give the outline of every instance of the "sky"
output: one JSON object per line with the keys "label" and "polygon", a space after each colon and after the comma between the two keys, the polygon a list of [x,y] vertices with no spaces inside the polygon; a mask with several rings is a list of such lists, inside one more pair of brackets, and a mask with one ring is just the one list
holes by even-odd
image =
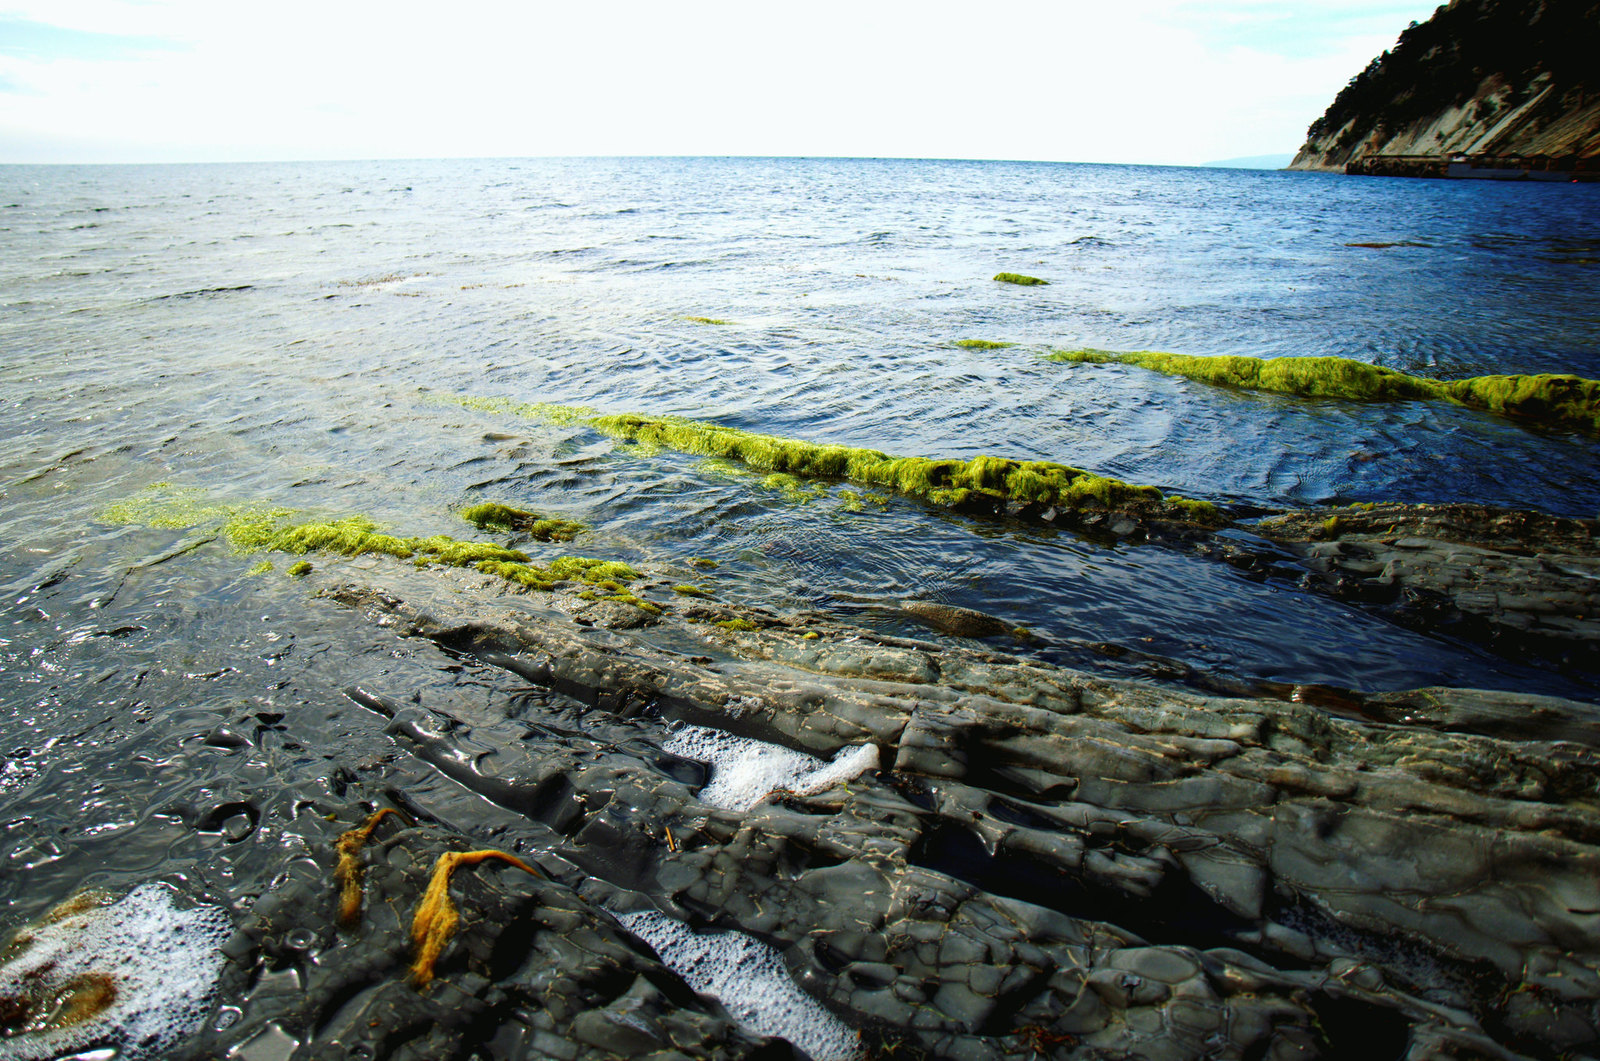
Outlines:
{"label": "sky", "polygon": [[984,6],[935,0],[688,0],[594,4],[537,0],[318,0],[0,0],[0,163],[213,161],[594,155],[774,155],[1023,159],[1192,165],[1236,157],[1293,152],[1338,90],[1414,20],[1426,21],[1439,0],[1021,0]]}

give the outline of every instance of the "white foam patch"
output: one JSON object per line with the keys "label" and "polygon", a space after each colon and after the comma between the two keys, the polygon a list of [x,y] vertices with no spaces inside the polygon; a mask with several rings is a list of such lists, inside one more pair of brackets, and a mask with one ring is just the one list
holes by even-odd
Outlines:
{"label": "white foam patch", "polygon": [[776,950],[739,932],[696,933],[686,925],[653,910],[617,916],[619,921],[653,948],[662,961],[696,991],[715,997],[743,1028],[756,1034],[785,1039],[817,1061],[855,1061],[865,1056],[859,1035],[795,985]]}
{"label": "white foam patch", "polygon": [[876,768],[879,764],[878,749],[873,743],[841,749],[830,763],[780,746],[700,726],[686,725],[677,730],[662,747],[676,755],[711,765],[711,779],[697,796],[702,802],[738,812],[749,809],[775,790],[785,789],[799,795],[808,795]]}
{"label": "white foam patch", "polygon": [[44,923],[18,932],[18,939],[31,936],[33,941],[0,967],[0,998],[50,998],[76,977],[106,976],[115,988],[115,999],[106,1010],[73,1027],[29,1031],[0,1041],[0,1058],[22,1061],[42,1061],[93,1046],[116,1045],[119,1061],[160,1059],[205,1021],[226,959],[219,949],[234,928],[227,912],[215,906],[178,910],[164,886],[146,883],[112,905],[88,908],[54,923]]}

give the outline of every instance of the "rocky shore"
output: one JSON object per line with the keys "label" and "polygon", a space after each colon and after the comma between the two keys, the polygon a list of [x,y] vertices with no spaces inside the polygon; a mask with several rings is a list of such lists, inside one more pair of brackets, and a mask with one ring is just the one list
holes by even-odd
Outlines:
{"label": "rocky shore", "polygon": [[[1018,632],[977,611],[905,604],[945,640],[886,637],[817,613],[783,614],[672,591],[681,572],[628,569],[626,591],[603,597],[583,578],[537,585],[434,559],[462,543],[405,538],[413,547],[297,566],[306,608],[369,621],[408,645],[458,661],[455,684],[363,681],[327,707],[351,745],[320,782],[277,783],[270,809],[250,792],[276,769],[268,745],[220,725],[202,743],[238,756],[230,776],[161,811],[197,829],[247,837],[265,815],[293,822],[293,843],[253,846],[234,872],[266,883],[232,908],[159,916],[229,922],[211,1019],[160,1044],[162,1058],[267,1061],[516,1057],[1104,1058],[1591,1057],[1600,1046],[1600,726],[1595,706],[1551,697],[1445,688],[1365,695],[1301,686],[1222,696],[1156,682],[1110,680],[977,645],[1020,646]],[[1273,577],[1300,577],[1331,594],[1417,622],[1440,620],[1580,656],[1594,643],[1595,523],[1470,506],[1372,506],[1284,515],[1212,535],[1150,536]],[[79,954],[92,979],[53,983],[47,964],[11,983],[37,938],[92,932],[78,912],[111,900],[84,896],[19,934],[0,958],[0,1057],[53,1057],[52,1041],[95,1047],[95,1006],[115,1006],[125,973]]]}
{"label": "rocky shore", "polygon": [[[329,815],[324,849],[286,865],[283,885],[257,902],[230,946],[232,985],[250,995],[241,1021],[192,1044],[195,1057],[295,1043],[298,1057],[649,1056],[789,1056],[789,1045],[757,1034],[626,930],[617,917],[654,910],[700,934],[739,933],[775,950],[789,976],[851,1032],[848,1056],[1001,1057],[1545,1057],[1594,1050],[1600,1015],[1600,744],[1588,705],[1445,688],[1389,697],[1371,720],[1339,719],[1303,702],[1210,697],[1083,674],[946,644],[877,636],[811,615],[786,616],[698,601],[640,620],[628,605],[525,593],[465,569],[415,571],[387,557],[366,558],[364,575],[316,586],[323,607],[346,607],[503,674],[507,688],[470,712],[399,689],[353,688],[346,694],[392,737],[395,760],[371,777],[344,776],[316,801]],[[870,744],[879,767],[805,794],[779,787],[743,811],[701,801],[718,768],[668,750],[679,726],[702,726],[826,759]],[[514,851],[549,878],[486,868],[452,885],[462,920],[426,990],[407,982],[410,919],[439,853],[488,846]],[[379,825],[368,847],[364,909],[353,931],[335,925],[334,839],[386,805],[412,817]],[[467,834],[450,823],[484,818],[497,824]]]}

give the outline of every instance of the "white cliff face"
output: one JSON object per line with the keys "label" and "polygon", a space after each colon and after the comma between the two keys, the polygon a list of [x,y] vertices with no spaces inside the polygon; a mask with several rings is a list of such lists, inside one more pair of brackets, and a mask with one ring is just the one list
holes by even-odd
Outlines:
{"label": "white cliff face", "polygon": [[1526,155],[1585,155],[1600,152],[1600,95],[1590,97],[1585,106],[1580,92],[1560,93],[1544,75],[1528,88],[1520,105],[1507,106],[1512,89],[1497,75],[1490,75],[1471,97],[1457,102],[1428,117],[1398,129],[1383,128],[1379,115],[1364,115],[1351,119],[1335,132],[1307,141],[1289,168],[1307,170],[1343,171],[1347,161],[1370,156]]}

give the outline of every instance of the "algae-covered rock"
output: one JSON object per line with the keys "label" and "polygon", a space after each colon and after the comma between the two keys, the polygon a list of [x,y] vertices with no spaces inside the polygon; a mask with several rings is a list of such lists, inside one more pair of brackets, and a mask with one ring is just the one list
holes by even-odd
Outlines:
{"label": "algae-covered rock", "polygon": [[1097,511],[1125,512],[1144,518],[1218,525],[1226,519],[1211,503],[1164,495],[1157,487],[1136,485],[1052,462],[981,456],[968,460],[897,457],[877,450],[770,436],[678,417],[619,414],[592,418],[590,424],[606,434],[660,448],[736,461],[765,473],[777,489],[803,478],[845,479],[886,488],[943,505],[1000,511],[1011,505],[1054,516]]}
{"label": "algae-covered rock", "polygon": [[[640,575],[625,562],[574,556],[559,556],[546,567],[533,563],[527,552],[494,543],[465,541],[445,535],[397,536],[384,532],[374,520],[360,515],[330,520],[296,521],[296,511],[253,503],[231,503],[207,499],[197,490],[174,490],[164,483],[105,511],[101,517],[104,521],[170,528],[215,525],[237,552],[281,551],[299,555],[326,553],[347,557],[386,556],[411,560],[420,568],[434,564],[475,570],[527,589],[549,590],[568,580],[603,586],[616,593]],[[495,502],[464,509],[462,517],[483,527],[521,530],[542,541],[566,541],[584,529],[581,524],[539,517]],[[309,563],[301,560],[289,568],[289,575],[301,578],[313,569]],[[271,570],[271,563],[264,560],[252,573]],[[627,601],[649,610],[656,606],[631,598]]]}
{"label": "algae-covered rock", "polygon": [[1516,418],[1547,427],[1600,433],[1600,382],[1569,375],[1489,375],[1454,381],[1439,381],[1410,375],[1376,365],[1340,357],[1284,357],[1267,359],[1239,356],[1197,356],[1149,351],[1121,352],[1087,349],[1052,353],[1047,360],[1087,364],[1125,363],[1210,384],[1305,397],[1366,401],[1441,400]]}
{"label": "algae-covered rock", "polygon": [[538,541],[568,541],[587,529],[580,523],[556,518],[546,517],[497,502],[485,502],[467,507],[460,512],[461,518],[482,529],[525,532]]}
{"label": "algae-covered rock", "polygon": [[1027,275],[1009,272],[1002,272],[993,277],[993,281],[1022,286],[1042,286],[1047,285],[1048,281]]}
{"label": "algae-covered rock", "polygon": [[1545,426],[1578,429],[1600,434],[1600,381],[1586,379],[1569,374],[1541,374],[1537,375],[1489,375],[1445,383],[1444,388],[1449,398],[1464,405],[1522,419]]}

